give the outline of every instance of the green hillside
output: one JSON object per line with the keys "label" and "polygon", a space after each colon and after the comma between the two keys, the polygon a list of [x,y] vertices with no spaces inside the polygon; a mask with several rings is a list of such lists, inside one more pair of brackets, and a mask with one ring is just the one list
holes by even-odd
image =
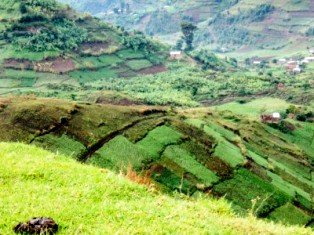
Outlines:
{"label": "green hillside", "polygon": [[144,73],[148,74],[166,70],[164,63],[165,56],[167,56],[166,47],[150,40],[140,33],[128,33],[120,30],[109,24],[87,15],[78,13],[68,7],[53,0],[36,1],[28,0],[3,0],[0,4],[0,90],[0,94],[12,93],[17,94],[25,92],[29,90],[45,92],[54,95],[53,88],[57,87],[66,91],[79,89],[88,81],[97,81],[108,78],[131,77]]}
{"label": "green hillside", "polygon": [[[2,98],[0,114],[1,141],[17,141],[42,147],[54,152],[64,154],[85,163],[119,172],[132,168],[140,174],[153,180],[159,189],[167,192],[176,191],[191,195],[206,194],[225,198],[231,202],[234,210],[243,215],[252,210],[256,216],[286,223],[313,226],[313,179],[314,145],[313,141],[314,129],[312,123],[285,120],[294,126],[296,130],[286,133],[275,127],[261,123],[258,116],[253,117],[207,108],[177,111],[161,107],[100,105],[84,103],[74,103],[58,100],[29,97],[13,98]],[[243,109],[249,109],[249,104],[244,104]]]}
{"label": "green hillside", "polygon": [[87,11],[97,16],[105,19],[129,29],[138,29],[150,35],[154,35],[159,38],[174,44],[176,40],[180,38],[180,23],[183,21],[190,21],[197,25],[199,29],[196,35],[195,45],[202,47],[208,47],[218,51],[226,51],[230,53],[234,56],[244,58],[254,56],[268,57],[269,56],[278,57],[307,52],[307,47],[313,47],[314,7],[313,2],[309,0],[300,1],[296,0],[269,0],[261,2],[249,0],[197,1],[187,1],[183,0],[175,1],[144,1],[122,0],[110,1],[104,0],[96,1],[85,0],[81,1],[61,0],[60,1],[69,3],[73,6],[82,11]]}
{"label": "green hillside", "polygon": [[286,227],[256,220],[254,217],[242,218],[235,216],[225,201],[205,198],[196,200],[178,196],[171,197],[163,194],[154,192],[152,188],[147,188],[131,182],[122,175],[117,175],[109,171],[89,166],[83,166],[63,156],[53,154],[36,147],[19,144],[0,143],[0,158],[2,163],[0,167],[1,186],[0,199],[0,234],[14,234],[12,228],[20,221],[25,221],[36,215],[51,216],[59,225],[59,234],[143,234],[211,234],[215,233],[228,234],[312,234],[311,230],[298,227]]}

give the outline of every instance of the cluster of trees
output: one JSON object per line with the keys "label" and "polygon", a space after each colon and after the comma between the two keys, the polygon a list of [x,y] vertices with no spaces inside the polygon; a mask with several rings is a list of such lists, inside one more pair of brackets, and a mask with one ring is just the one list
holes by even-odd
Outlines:
{"label": "cluster of trees", "polygon": [[250,33],[247,29],[238,27],[237,24],[246,24],[254,22],[258,22],[262,21],[270,14],[275,10],[274,6],[270,4],[261,4],[252,9],[248,10],[237,15],[226,17],[225,15],[219,14],[211,21],[209,23],[217,34],[217,42],[220,44],[241,45],[246,44],[254,44],[259,37],[260,39],[260,35]]}
{"label": "cluster of trees", "polygon": [[185,49],[186,51],[190,51],[193,50],[194,31],[195,32],[197,28],[193,23],[189,22],[182,22],[181,25],[181,30],[183,34],[182,39],[185,43],[186,45]]}
{"label": "cluster of trees", "polygon": [[42,11],[53,11],[55,10],[57,6],[57,2],[54,0],[25,0],[21,2],[20,8],[20,12],[23,14],[27,13],[31,10],[33,10],[37,8]]}
{"label": "cluster of trees", "polygon": [[123,37],[122,40],[123,44],[128,47],[136,51],[142,51],[146,54],[148,54],[156,49],[154,43],[153,45],[152,41],[147,38],[142,32],[138,31],[134,31],[132,34],[125,32]]}
{"label": "cluster of trees", "polygon": [[60,21],[53,21],[50,27],[41,28],[38,33],[28,33],[27,35],[19,37],[16,36],[12,38],[12,41],[21,48],[26,49],[37,52],[47,51],[62,50],[70,50],[77,49],[79,45],[83,42],[87,40],[88,35],[86,30],[78,26],[73,22],[69,20],[64,19]]}
{"label": "cluster of trees", "polygon": [[314,27],[310,27],[306,32],[306,36],[309,37],[310,36],[314,36]]}
{"label": "cluster of trees", "polygon": [[209,22],[209,25],[215,24],[216,26],[219,25],[230,25],[238,23],[245,23],[258,22],[262,21],[270,14],[275,10],[274,6],[270,4],[261,4],[252,9],[242,12],[237,15],[235,15],[227,17],[220,14],[217,15],[213,20]]}
{"label": "cluster of trees", "polygon": [[289,114],[297,120],[300,121],[304,122],[307,121],[313,121],[314,113],[314,112],[306,109],[307,108],[302,107],[298,107],[294,105],[290,105],[286,110],[286,115],[290,115]]}
{"label": "cluster of trees", "polygon": [[225,68],[225,64],[213,53],[211,51],[202,49],[203,50],[193,52],[192,55],[196,60],[202,64],[202,68],[205,69],[220,70],[224,70]]}
{"label": "cluster of trees", "polygon": [[175,18],[171,14],[166,11],[155,11],[157,12],[153,12],[148,23],[145,28],[145,32],[149,35],[160,34],[166,34],[178,32],[180,29],[178,23]]}

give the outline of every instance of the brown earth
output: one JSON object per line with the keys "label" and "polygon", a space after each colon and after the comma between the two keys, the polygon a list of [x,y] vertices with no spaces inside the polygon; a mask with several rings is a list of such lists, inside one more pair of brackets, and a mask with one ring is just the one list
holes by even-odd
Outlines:
{"label": "brown earth", "polygon": [[33,69],[33,65],[31,61],[23,59],[6,59],[3,64],[5,68],[17,69],[21,70],[26,69]]}
{"label": "brown earth", "polygon": [[167,70],[166,66],[162,65],[157,65],[155,66],[154,66],[138,71],[138,74],[155,74],[167,71]]}
{"label": "brown earth", "polygon": [[90,43],[83,43],[80,48],[83,53],[85,53],[93,55],[99,55],[103,53],[109,47],[109,43],[107,42],[92,42]]}
{"label": "brown earth", "polygon": [[75,65],[72,59],[56,58],[52,58],[54,59],[49,59],[35,63],[34,66],[34,70],[41,72],[42,72],[63,73],[75,70]]}
{"label": "brown earth", "polygon": [[96,101],[97,104],[110,104],[124,106],[140,105],[144,104],[139,101],[136,101],[125,98],[118,99],[114,100],[106,97],[98,97]]}
{"label": "brown earth", "polygon": [[44,60],[37,62],[33,62],[28,60],[22,59],[6,59],[3,64],[5,68],[9,68],[13,69],[22,70],[26,69],[27,70],[34,70],[40,72],[62,73],[63,73],[75,70],[75,65],[72,59],[66,59],[62,58],[58,57],[60,58],[52,58]]}

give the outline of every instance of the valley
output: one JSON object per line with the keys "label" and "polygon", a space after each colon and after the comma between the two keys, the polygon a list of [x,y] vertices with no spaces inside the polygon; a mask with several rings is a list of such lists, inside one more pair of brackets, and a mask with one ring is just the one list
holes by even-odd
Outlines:
{"label": "valley", "polygon": [[[183,234],[187,229],[195,234],[207,234],[213,230],[221,234],[313,234],[314,220],[314,71],[312,23],[313,9],[312,1],[267,1],[262,4],[247,0],[205,1],[100,1],[2,0],[0,4],[0,129],[0,158],[6,165],[0,166],[0,184],[4,189],[0,198],[0,234],[11,234],[13,223],[45,213],[58,219],[61,224],[60,234],[110,234],[113,230],[118,234]],[[187,21],[183,44],[179,49],[177,41],[182,35],[180,24]],[[195,30],[193,44],[188,44],[191,37],[189,29]],[[25,210],[21,209],[20,198],[25,198]],[[43,193],[36,186],[39,182]],[[57,206],[59,199],[63,206]],[[78,203],[75,209],[71,203]],[[82,218],[76,215],[82,211]],[[158,223],[150,229],[151,223]]]}

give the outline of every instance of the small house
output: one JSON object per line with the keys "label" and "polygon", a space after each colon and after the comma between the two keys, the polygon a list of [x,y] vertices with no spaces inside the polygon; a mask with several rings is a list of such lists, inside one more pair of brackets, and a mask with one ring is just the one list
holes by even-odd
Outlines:
{"label": "small house", "polygon": [[173,59],[181,59],[183,56],[181,51],[171,51],[170,54],[170,58]]}
{"label": "small house", "polygon": [[259,117],[261,117],[261,121],[264,123],[273,123],[278,124],[280,122],[282,118],[281,119],[281,114],[278,112],[274,112],[274,113],[267,115],[268,114],[263,114]]}
{"label": "small house", "polygon": [[284,64],[288,61],[286,59],[282,58],[283,59],[279,59],[278,62],[280,64]]}
{"label": "small house", "polygon": [[306,60],[310,62],[313,62],[314,61],[314,57],[305,57],[304,60]]}
{"label": "small house", "polygon": [[260,65],[261,63],[261,61],[258,61],[257,60],[253,61],[253,64],[256,65]]}
{"label": "small house", "polygon": [[312,49],[309,49],[309,53],[314,55],[314,48],[310,48]]}
{"label": "small house", "polygon": [[296,66],[292,71],[295,73],[300,73],[301,72],[301,68],[298,66]]}

